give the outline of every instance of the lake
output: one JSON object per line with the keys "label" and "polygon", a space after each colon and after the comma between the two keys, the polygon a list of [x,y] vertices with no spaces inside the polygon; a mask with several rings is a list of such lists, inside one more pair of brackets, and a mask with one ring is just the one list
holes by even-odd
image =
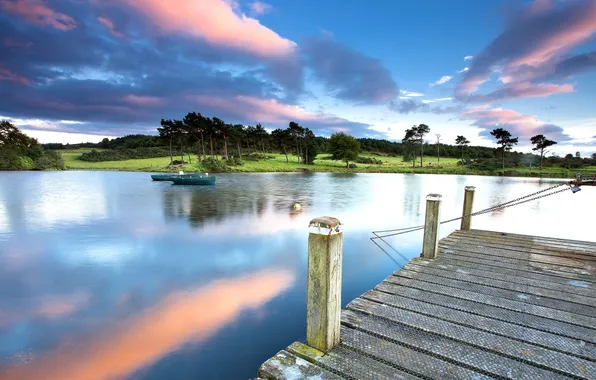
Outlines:
{"label": "lake", "polygon": [[[399,250],[388,256],[370,241],[371,231],[423,224],[425,196],[429,193],[442,193],[442,220],[461,215],[464,186],[476,186],[475,211],[554,185],[552,180],[448,175],[295,173],[279,174],[221,174],[213,187],[179,187],[163,182],[152,182],[147,173],[69,171],[0,173],[0,379],[249,379],[255,377],[260,364],[294,341],[305,340],[307,240],[309,220],[322,215],[336,216],[344,224],[343,305],[367,291],[421,251],[421,231],[388,239]],[[474,218],[472,228],[594,241],[593,211],[596,205],[596,188],[586,188],[574,195],[571,191]],[[442,225],[441,237],[460,227],[458,222]],[[298,212],[292,208],[296,202],[302,206]]]}

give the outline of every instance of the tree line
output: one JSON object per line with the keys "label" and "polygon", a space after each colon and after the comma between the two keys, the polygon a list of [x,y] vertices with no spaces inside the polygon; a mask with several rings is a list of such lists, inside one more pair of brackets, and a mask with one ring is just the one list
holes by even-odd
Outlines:
{"label": "tree line", "polygon": [[12,124],[5,119],[0,122],[0,170],[39,170],[64,169],[64,162],[60,154],[54,151],[45,149],[39,144],[37,140],[28,136]]}

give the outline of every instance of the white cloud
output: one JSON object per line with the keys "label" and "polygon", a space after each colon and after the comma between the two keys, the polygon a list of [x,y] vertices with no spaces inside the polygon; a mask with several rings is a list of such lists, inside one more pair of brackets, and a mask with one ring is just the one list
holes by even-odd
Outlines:
{"label": "white cloud", "polygon": [[452,79],[452,76],[447,76],[447,75],[442,77],[437,81],[429,84],[430,87],[432,87],[436,85],[440,85],[446,83]]}
{"label": "white cloud", "polygon": [[258,15],[262,15],[266,13],[268,13],[272,10],[272,6],[269,4],[260,1],[256,1],[249,4],[249,5],[253,14]]}
{"label": "white cloud", "polygon": [[404,97],[417,97],[424,96],[424,94],[415,92],[412,92],[404,90],[400,90],[400,94]]}
{"label": "white cloud", "polygon": [[458,70],[458,73],[462,74],[463,73],[468,71],[470,69],[467,67],[463,68],[462,70]]}
{"label": "white cloud", "polygon": [[467,56],[465,56],[464,59],[465,61],[472,60],[473,58],[473,56],[469,55]]}
{"label": "white cloud", "polygon": [[452,97],[444,97],[446,98],[441,98],[425,100],[421,100],[423,101],[421,102],[425,104],[438,102],[445,101],[449,101],[453,99]]}

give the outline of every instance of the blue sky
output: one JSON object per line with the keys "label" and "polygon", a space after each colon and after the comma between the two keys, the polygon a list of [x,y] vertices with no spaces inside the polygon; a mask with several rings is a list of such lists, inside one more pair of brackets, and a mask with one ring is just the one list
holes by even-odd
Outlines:
{"label": "blue sky", "polygon": [[520,150],[530,151],[529,137],[541,133],[560,143],[552,150],[559,154],[580,151],[585,155],[596,151],[596,19],[596,0],[474,1],[405,0],[401,1],[320,1],[160,0],[0,0],[0,117],[7,118],[42,142],[81,142],[134,133],[154,133],[162,118],[182,118],[189,110],[247,125],[261,123],[270,130],[296,121],[323,136],[342,130],[356,136],[401,140],[405,129],[423,122],[431,127],[430,141],[438,132],[443,142],[452,143],[457,135],[465,135],[473,144],[493,146],[490,129],[504,127],[520,138]]}

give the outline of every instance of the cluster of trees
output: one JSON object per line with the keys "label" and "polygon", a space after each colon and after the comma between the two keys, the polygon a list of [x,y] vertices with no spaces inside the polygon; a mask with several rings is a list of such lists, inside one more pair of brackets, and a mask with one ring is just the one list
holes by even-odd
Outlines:
{"label": "cluster of trees", "polygon": [[8,121],[2,120],[0,123],[0,170],[33,170],[64,169],[64,162],[60,154],[54,151],[44,150],[39,144],[37,140],[26,135]]}
{"label": "cluster of trees", "polygon": [[157,158],[166,156],[170,153],[167,148],[163,147],[150,147],[128,148],[108,149],[99,151],[94,149],[89,152],[83,153],[79,158],[80,160],[90,162],[117,161],[132,159]]}
{"label": "cluster of trees", "polygon": [[290,122],[287,129],[275,129],[270,135],[260,123],[255,126],[246,126],[239,124],[229,124],[216,117],[210,118],[195,112],[190,112],[181,120],[161,120],[161,127],[158,128],[159,136],[168,142],[171,161],[173,161],[173,147],[177,146],[181,152],[193,150],[201,161],[216,159],[216,155],[218,146],[223,149],[223,156],[226,161],[235,163],[243,158],[243,148],[251,156],[259,158],[265,157],[267,151],[276,150],[284,153],[289,163],[288,154],[296,154],[299,163],[312,164],[319,151],[316,137],[310,129],[305,128],[294,122]]}

